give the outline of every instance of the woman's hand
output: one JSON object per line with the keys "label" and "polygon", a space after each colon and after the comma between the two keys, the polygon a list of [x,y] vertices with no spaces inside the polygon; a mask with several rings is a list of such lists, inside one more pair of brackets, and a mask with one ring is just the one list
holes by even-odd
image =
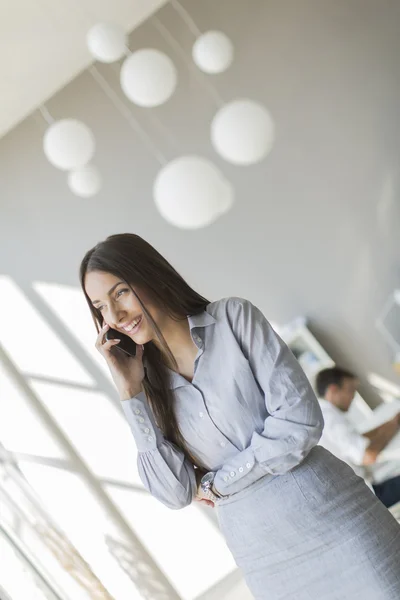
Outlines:
{"label": "woman's hand", "polygon": [[143,354],[143,346],[136,346],[136,357],[130,357],[121,351],[113,350],[114,346],[118,346],[120,340],[116,339],[108,341],[104,338],[105,334],[109,328],[107,324],[102,327],[97,338],[96,347],[105,359],[107,363],[121,400],[127,400],[139,394],[142,390],[142,382],[144,378],[144,370],[142,358]]}
{"label": "woman's hand", "polygon": [[203,492],[201,488],[201,479],[204,474],[204,472],[197,468],[195,472],[196,474],[197,489],[197,493],[195,499],[195,500],[212,508],[216,507],[215,506],[213,501],[208,498],[205,497]]}

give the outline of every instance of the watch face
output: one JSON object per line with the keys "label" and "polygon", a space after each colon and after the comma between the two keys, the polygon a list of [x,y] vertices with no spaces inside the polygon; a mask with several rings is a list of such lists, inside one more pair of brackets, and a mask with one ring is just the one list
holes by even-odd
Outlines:
{"label": "watch face", "polygon": [[201,481],[201,485],[203,489],[209,489],[211,486],[214,479],[214,474],[212,473],[208,473],[204,475]]}

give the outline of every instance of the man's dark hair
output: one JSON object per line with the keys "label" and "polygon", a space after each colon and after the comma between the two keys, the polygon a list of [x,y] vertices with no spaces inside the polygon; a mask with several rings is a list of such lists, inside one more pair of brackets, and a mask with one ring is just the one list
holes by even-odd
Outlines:
{"label": "man's dark hair", "polygon": [[316,388],[318,396],[322,398],[325,396],[327,390],[330,385],[336,385],[340,387],[345,379],[356,379],[356,376],[352,373],[346,370],[339,367],[331,367],[323,370],[319,372],[316,378]]}

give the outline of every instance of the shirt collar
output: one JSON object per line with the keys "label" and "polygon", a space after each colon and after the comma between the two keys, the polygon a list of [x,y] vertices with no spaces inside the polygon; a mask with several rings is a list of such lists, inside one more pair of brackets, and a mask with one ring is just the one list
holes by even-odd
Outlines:
{"label": "shirt collar", "polygon": [[[203,328],[212,325],[216,323],[216,319],[205,310],[200,313],[193,315],[188,316],[188,321],[191,333],[194,329]],[[170,371],[170,389],[176,389],[190,384],[191,383],[179,374],[171,370]]]}
{"label": "shirt collar", "polygon": [[200,328],[215,324],[216,319],[205,310],[200,313],[195,314],[188,317],[189,326],[191,330],[195,328]]}
{"label": "shirt collar", "polygon": [[348,413],[347,411],[343,411],[329,401],[324,398],[319,397],[321,398],[318,398],[320,404],[324,411],[329,411],[332,413],[346,417]]}

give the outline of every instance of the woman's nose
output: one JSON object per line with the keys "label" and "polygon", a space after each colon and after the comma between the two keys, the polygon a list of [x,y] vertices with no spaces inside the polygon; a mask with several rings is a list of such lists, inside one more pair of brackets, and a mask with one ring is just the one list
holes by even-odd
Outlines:
{"label": "woman's nose", "polygon": [[123,322],[123,311],[120,310],[113,307],[110,307],[110,313],[109,311],[111,323],[112,328],[113,327],[118,327],[119,323]]}

